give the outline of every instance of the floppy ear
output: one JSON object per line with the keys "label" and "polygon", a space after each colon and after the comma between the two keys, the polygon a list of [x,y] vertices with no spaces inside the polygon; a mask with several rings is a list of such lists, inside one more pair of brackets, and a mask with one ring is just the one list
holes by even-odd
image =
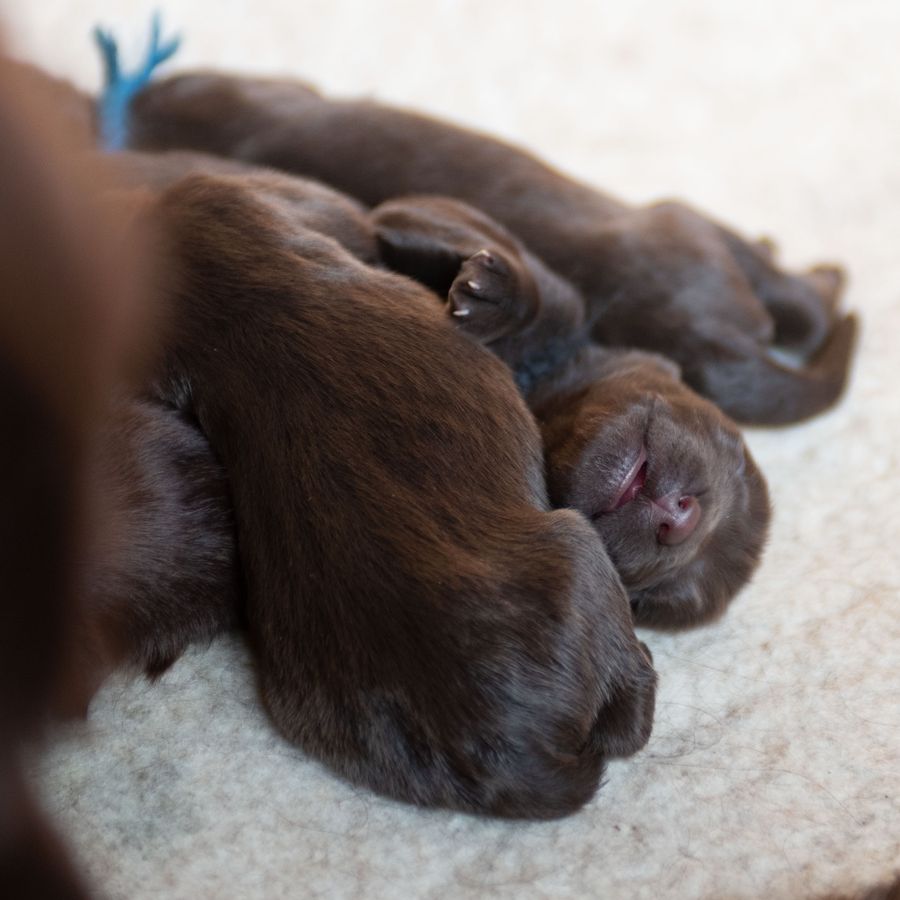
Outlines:
{"label": "floppy ear", "polygon": [[463,249],[455,235],[425,210],[416,206],[415,202],[405,203],[401,201],[388,204],[375,210],[372,215],[381,262],[388,268],[412,278],[442,296],[446,296],[464,261],[471,254]]}

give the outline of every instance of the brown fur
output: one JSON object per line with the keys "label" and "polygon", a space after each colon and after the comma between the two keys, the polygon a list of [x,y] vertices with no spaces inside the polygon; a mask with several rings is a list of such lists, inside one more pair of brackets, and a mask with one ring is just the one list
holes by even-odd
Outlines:
{"label": "brown fur", "polygon": [[177,274],[166,365],[157,382],[159,397],[194,413],[230,475],[251,637],[258,653],[264,698],[278,726],[292,739],[350,779],[400,799],[509,816],[546,817],[571,813],[594,794],[606,756],[635,752],[649,737],[654,688],[653,668],[632,633],[626,594],[596,535],[577,513],[549,510],[537,431],[503,365],[445,325],[440,310],[421,300],[422,287],[359,263],[332,240],[299,226],[291,210],[237,178],[192,177],[169,189],[158,214]]}
{"label": "brown fur", "polygon": [[138,286],[147,280],[125,238],[143,198],[118,196],[114,202],[97,202],[107,180],[102,167],[77,165],[85,132],[60,115],[60,101],[70,111],[65,85],[44,83],[39,73],[2,61],[0,65],[0,125],[5,136],[0,152],[6,176],[0,202],[0,252],[4,284],[0,298],[0,406],[5,429],[0,448],[0,573],[5,608],[0,640],[0,883],[8,897],[80,898],[87,895],[62,846],[32,801],[20,774],[19,757],[37,736],[47,711],[83,712],[96,686],[113,665],[128,663],[157,674],[193,639],[204,638],[232,624],[236,614],[234,545],[225,477],[198,430],[179,413],[134,396],[145,353],[135,336],[153,329]]}
{"label": "brown fur", "polygon": [[157,399],[196,415],[229,470],[246,588],[248,625],[260,658],[265,700],[284,733],[352,779],[407,800],[512,816],[554,816],[576,809],[595,790],[605,755],[632,752],[644,743],[652,721],[653,675],[646,652],[633,638],[623,589],[599,542],[578,515],[548,512],[537,433],[506,371],[496,361],[446,328],[426,292],[411,282],[367,267],[307,225],[314,221],[353,246],[366,219],[340,205],[329,214],[322,188],[264,172],[177,182],[199,159],[118,160],[120,183],[177,184],[164,195],[158,223],[169,238],[177,279],[166,366],[155,385]]}
{"label": "brown fur", "polygon": [[207,640],[238,624],[239,579],[227,476],[195,423],[182,413],[154,401],[122,396],[111,405],[110,413],[97,432],[93,467],[96,528],[80,569],[81,622],[75,629],[77,650],[73,669],[84,681],[83,697],[87,700],[110,669],[123,665],[133,666],[154,678],[167,669],[191,643]]}
{"label": "brown fur", "polygon": [[105,392],[113,378],[123,376],[120,354],[132,329],[135,295],[120,278],[108,255],[97,249],[110,235],[98,210],[87,200],[87,187],[69,162],[73,143],[53,125],[57,119],[17,68],[0,59],[0,163],[5,174],[0,199],[0,271],[4,277],[0,300],[0,416],[4,425],[0,449],[0,581],[4,620],[0,633],[0,877],[4,897],[81,898],[88,896],[60,841],[43,818],[24,783],[20,762],[26,742],[36,738],[48,709],[71,696],[73,675],[69,667],[72,630],[81,612],[75,562],[85,547],[83,536],[91,521],[89,468],[95,430],[105,415]]}
{"label": "brown fur", "polygon": [[[661,358],[637,352],[606,351],[588,345],[577,292],[535,258],[505,229],[464,204],[446,198],[414,197],[388,202],[372,212],[385,260],[445,296],[448,318],[473,337],[484,342],[512,367],[541,427],[551,499],[556,506],[577,508],[594,523],[630,594],[636,620],[643,624],[674,626],[694,624],[718,614],[752,574],[762,550],[770,516],[766,485],[736,427],[713,405],[683,385],[674,366]],[[684,541],[672,546],[657,539],[663,513],[653,499],[674,494],[696,496],[702,513],[698,528]],[[633,502],[611,510],[617,490],[643,446],[647,455],[645,483]]]}
{"label": "brown fur", "polygon": [[[436,120],[369,102],[330,101],[302,84],[203,73],[178,76],[151,85],[133,102],[133,146],[148,149],[189,148],[276,167],[320,179],[370,204],[413,193],[443,194],[472,203],[512,230],[527,246],[584,292],[595,340],[607,345],[643,348],[667,355],[680,365],[686,382],[740,421],[779,425],[816,414],[836,401],[843,387],[854,344],[855,320],[836,313],[843,274],[828,265],[799,276],[778,270],[767,247],[747,243],[728,230],[676,202],[635,209],[561,175],[524,152],[490,138]],[[800,367],[786,366],[768,352],[773,345],[793,350],[804,360]]]}
{"label": "brown fur", "polygon": [[[310,182],[189,153],[146,155],[131,153],[114,160],[125,183],[161,187],[192,171],[241,172],[244,186],[268,198],[284,198],[294,223],[330,234],[366,261],[374,255],[374,231],[382,261],[448,297],[449,318],[467,333],[486,344],[512,368],[527,399],[539,398],[539,423],[549,450],[545,458],[554,506],[577,508],[591,519],[611,549],[639,622],[657,625],[693,625],[719,613],[750,576],[760,556],[769,517],[764,481],[734,427],[711,405],[683,386],[671,366],[641,354],[615,355],[588,348],[582,305],[577,291],[533,256],[504,228],[473,208],[448,198],[419,197],[390,202],[374,210],[370,222],[346,198]],[[627,413],[637,419],[648,410],[649,397],[667,397],[653,406],[655,444],[648,465],[649,482],[637,505],[600,516],[597,494],[613,491],[641,443],[633,433],[622,434],[622,422]],[[683,546],[669,547],[657,541],[658,513],[651,501],[652,491],[679,487],[702,485],[703,526]],[[473,312],[465,318],[451,315],[463,304]],[[628,378],[618,377],[619,360],[628,371]],[[319,213],[315,220],[305,213],[307,205]],[[722,476],[740,473],[737,485]],[[674,408],[691,411],[675,420]]]}

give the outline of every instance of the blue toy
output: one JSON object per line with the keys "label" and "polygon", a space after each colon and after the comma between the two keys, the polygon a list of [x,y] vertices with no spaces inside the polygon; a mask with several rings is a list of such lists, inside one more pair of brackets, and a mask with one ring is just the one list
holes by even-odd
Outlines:
{"label": "blue toy", "polygon": [[117,42],[111,33],[99,27],[95,28],[93,34],[104,64],[104,87],[98,102],[98,109],[101,138],[104,149],[111,151],[124,149],[127,145],[129,108],[131,100],[150,80],[152,74],[158,66],[173,56],[181,44],[180,36],[176,36],[164,43],[160,43],[161,21],[158,12],[152,19],[150,39],[143,64],[138,70],[128,76],[120,70]]}

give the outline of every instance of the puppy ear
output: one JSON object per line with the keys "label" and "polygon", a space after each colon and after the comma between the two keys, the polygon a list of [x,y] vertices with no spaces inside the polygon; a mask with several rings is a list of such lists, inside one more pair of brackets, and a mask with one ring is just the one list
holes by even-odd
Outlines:
{"label": "puppy ear", "polygon": [[411,203],[395,202],[378,208],[372,213],[380,260],[386,267],[414,279],[442,296],[446,295],[462,264],[469,254],[463,251],[450,234],[424,210]]}

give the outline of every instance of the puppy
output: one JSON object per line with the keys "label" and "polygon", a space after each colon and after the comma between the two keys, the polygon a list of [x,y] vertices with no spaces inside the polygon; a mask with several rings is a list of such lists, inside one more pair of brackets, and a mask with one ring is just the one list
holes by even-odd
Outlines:
{"label": "puppy", "polygon": [[250,635],[259,658],[263,695],[275,722],[287,736],[349,779],[402,800],[504,816],[544,818],[571,813],[593,795],[607,756],[632,753],[647,742],[656,680],[649,659],[633,633],[626,593],[596,534],[577,512],[549,509],[537,430],[504,366],[486,351],[445,326],[441,311],[413,281],[367,267],[329,238],[306,228],[297,209],[233,176],[190,176],[162,194],[155,217],[169,249],[162,266],[174,274],[167,296],[174,310],[154,388],[157,399],[194,414],[230,478]]}
{"label": "puppy", "polygon": [[[324,181],[372,205],[406,194],[427,192],[455,197],[475,205],[513,231],[528,247],[585,294],[593,336],[601,344],[641,348],[661,353],[677,362],[687,383],[741,422],[781,425],[811,416],[833,404],[843,389],[854,343],[855,320],[836,312],[844,276],[836,267],[822,266],[800,276],[778,270],[768,245],[753,245],[678,202],[635,209],[565,177],[526,153],[485,136],[425,117],[369,102],[331,101],[299,83],[199,73],[178,76],[149,85],[132,103],[132,146],[145,149],[190,148],[281,168]],[[793,350],[803,361],[802,367],[784,365],[769,352],[775,346]]]}
{"label": "puppy", "polygon": [[[486,345],[512,368],[517,382],[538,418],[545,444],[547,473],[554,506],[577,508],[595,523],[628,590],[638,623],[662,626],[693,625],[717,615],[749,578],[760,557],[769,517],[765,484],[735,428],[712,406],[681,385],[676,368],[657,357],[615,354],[588,347],[583,305],[576,289],[546,267],[501,226],[468,205],[446,198],[422,197],[393,201],[376,208],[368,221],[365,211],[338,193],[306,181],[197,154],[123,154],[112,161],[124,183],[160,188],[191,172],[208,171],[243,175],[243,187],[292,206],[294,221],[330,235],[365,262],[377,255],[389,267],[412,277],[448,298],[446,311],[459,327]],[[630,487],[627,499],[637,501],[628,509],[599,510],[596,493],[617,489],[638,452],[645,453],[631,479],[640,477],[643,488]],[[627,413],[648,428],[648,397],[656,397],[651,455],[622,424]],[[735,483],[719,474],[734,472]],[[620,367],[627,377],[614,377]]]}
{"label": "puppy", "polygon": [[[159,462],[152,484],[167,482],[179,463],[206,468],[209,491],[199,491],[196,521],[205,533],[220,501],[220,458],[229,476],[250,633],[258,654],[265,700],[282,731],[349,778],[404,800],[506,816],[549,817],[572,812],[594,794],[607,756],[633,753],[648,740],[656,681],[648,655],[633,634],[625,591],[598,538],[577,513],[549,510],[537,431],[504,366],[491,355],[443,326],[442,313],[414,297],[424,290],[405,278],[377,272],[304,224],[311,212],[297,199],[228,177],[192,177],[167,190],[150,214],[169,248],[152,259],[158,303],[172,303],[172,316],[159,341],[162,355],[144,388],[158,406],[134,411],[134,433],[119,436],[125,448],[143,446],[147,429],[176,454]],[[152,669],[166,665],[178,647],[132,641],[140,659]],[[211,584],[229,562],[211,547],[206,583]],[[196,418],[216,454],[181,431]],[[121,481],[141,504],[145,485],[127,470]],[[151,502],[145,532],[158,536]],[[164,512],[179,508],[177,497],[156,504]],[[139,553],[138,572],[151,565],[150,553]],[[157,571],[147,582],[166,583]]]}
{"label": "puppy", "polygon": [[735,426],[714,406],[681,384],[676,366],[660,357],[638,352],[608,351],[589,344],[577,291],[540,262],[500,225],[459,201],[433,197],[413,197],[387,202],[371,213],[384,261],[446,297],[446,314],[459,328],[489,347],[511,366],[541,429],[551,499],[555,506],[576,508],[590,519],[599,533],[630,595],[636,622],[658,626],[687,626],[716,616],[751,576],[761,555],[770,517],[766,484]]}

